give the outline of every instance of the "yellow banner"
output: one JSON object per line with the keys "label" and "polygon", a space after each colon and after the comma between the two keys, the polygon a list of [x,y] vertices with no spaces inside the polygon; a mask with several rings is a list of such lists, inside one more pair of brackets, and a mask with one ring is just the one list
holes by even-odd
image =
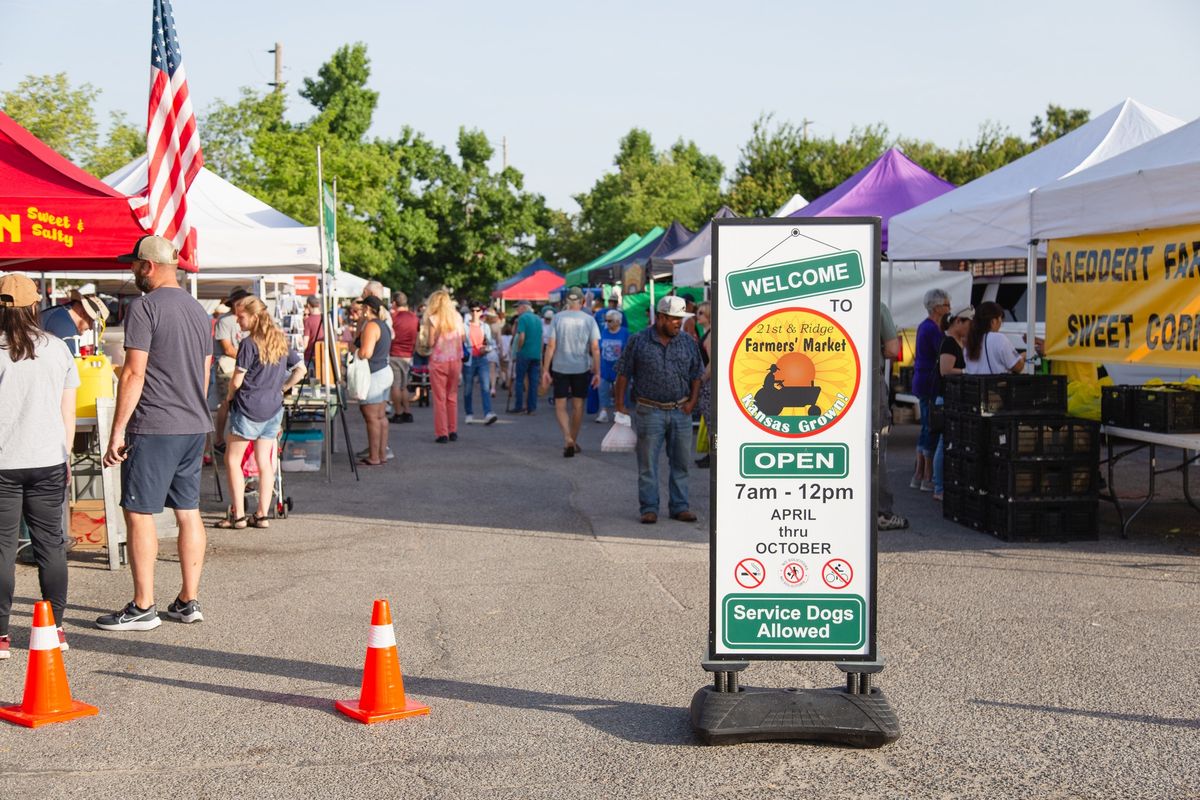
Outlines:
{"label": "yellow banner", "polygon": [[1049,242],[1047,258],[1046,355],[1053,359],[1110,363],[1119,362],[1176,367],[1200,366],[1200,225],[1125,233],[1069,238]]}

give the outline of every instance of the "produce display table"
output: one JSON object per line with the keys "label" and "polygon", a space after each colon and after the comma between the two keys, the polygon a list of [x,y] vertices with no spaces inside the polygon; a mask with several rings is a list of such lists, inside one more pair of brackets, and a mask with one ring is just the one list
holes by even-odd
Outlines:
{"label": "produce display table", "polygon": [[[1128,538],[1128,531],[1133,521],[1153,500],[1156,490],[1156,475],[1172,472],[1181,472],[1185,500],[1194,509],[1200,512],[1200,506],[1192,496],[1190,486],[1190,465],[1200,459],[1200,433],[1172,434],[1109,426],[1102,426],[1101,431],[1105,436],[1107,447],[1107,462],[1108,478],[1107,493],[1100,497],[1113,503],[1120,517],[1122,538]],[[1127,516],[1116,493],[1114,475],[1116,463],[1127,456],[1148,448],[1148,492],[1142,502]],[[1159,468],[1157,464],[1157,447],[1175,448],[1181,451],[1180,463],[1176,466]],[[1118,446],[1125,448],[1117,451]]]}

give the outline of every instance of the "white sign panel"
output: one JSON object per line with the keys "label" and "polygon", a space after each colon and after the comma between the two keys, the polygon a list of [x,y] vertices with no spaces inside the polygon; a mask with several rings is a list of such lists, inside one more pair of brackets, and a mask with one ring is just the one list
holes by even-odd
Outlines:
{"label": "white sign panel", "polygon": [[714,372],[712,394],[717,455],[712,477],[713,519],[711,566],[710,657],[719,658],[870,660],[875,653],[875,518],[872,488],[874,420],[873,399],[878,383],[879,340],[875,325],[878,309],[879,221],[872,218],[845,219],[722,219],[713,226]]}

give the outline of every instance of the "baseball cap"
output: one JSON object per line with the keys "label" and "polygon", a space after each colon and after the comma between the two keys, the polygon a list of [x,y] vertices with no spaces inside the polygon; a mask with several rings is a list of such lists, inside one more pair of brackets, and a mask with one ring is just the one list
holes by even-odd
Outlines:
{"label": "baseball cap", "polygon": [[251,296],[251,294],[243,288],[239,287],[234,289],[226,299],[225,304],[231,308],[235,304],[241,300]]}
{"label": "baseball cap", "polygon": [[962,318],[962,319],[973,320],[975,316],[975,307],[968,305],[951,314],[951,320]]}
{"label": "baseball cap", "polygon": [[145,235],[138,239],[131,253],[117,257],[118,261],[127,263],[142,260],[165,265],[177,265],[179,253],[172,243],[160,236],[154,235]]}
{"label": "baseball cap", "polygon": [[367,297],[363,298],[362,303],[370,308],[378,314],[381,310],[383,306],[382,301],[376,295],[368,295]]}
{"label": "baseball cap", "polygon": [[549,307],[543,309],[542,316],[547,319],[552,319],[555,313],[553,309]]}
{"label": "baseball cap", "polygon": [[103,301],[97,295],[84,295],[79,298],[82,307],[87,316],[93,320],[106,321],[109,315],[109,310]]}
{"label": "baseball cap", "polygon": [[584,300],[584,294],[581,288],[577,287],[571,287],[566,294],[566,299],[570,300],[579,301]]}
{"label": "baseball cap", "polygon": [[693,317],[694,314],[686,311],[686,303],[683,297],[675,296],[668,296],[660,299],[656,307],[657,313],[673,317],[684,318]]}
{"label": "baseball cap", "polygon": [[6,274],[0,280],[0,306],[11,307],[28,307],[36,304],[42,299],[35,283],[26,276],[18,274]]}

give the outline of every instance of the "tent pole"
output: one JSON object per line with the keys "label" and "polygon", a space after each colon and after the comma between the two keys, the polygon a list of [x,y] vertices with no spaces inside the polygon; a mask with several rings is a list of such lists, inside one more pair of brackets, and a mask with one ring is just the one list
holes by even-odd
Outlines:
{"label": "tent pole", "polygon": [[1027,264],[1027,283],[1026,306],[1027,321],[1026,332],[1026,357],[1025,372],[1034,373],[1034,361],[1036,354],[1035,340],[1037,313],[1037,265],[1038,243],[1037,239],[1031,239],[1028,245]]}
{"label": "tent pole", "polygon": [[893,305],[894,283],[894,268],[892,259],[888,255],[887,259],[888,271],[888,285],[887,304],[890,311]]}
{"label": "tent pole", "polygon": [[191,296],[198,299],[198,284],[197,273],[192,272],[189,276]]}
{"label": "tent pole", "polygon": [[655,282],[652,276],[649,281],[649,287],[650,291],[649,296],[649,322],[652,327],[656,324],[655,315],[655,297],[654,288]]}

